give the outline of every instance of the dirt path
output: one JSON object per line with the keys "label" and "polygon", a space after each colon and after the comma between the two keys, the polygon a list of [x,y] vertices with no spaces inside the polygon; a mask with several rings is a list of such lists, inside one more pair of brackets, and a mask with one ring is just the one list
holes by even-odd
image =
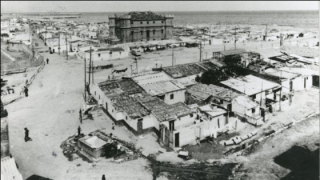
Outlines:
{"label": "dirt path", "polygon": [[[104,161],[100,162],[94,167],[90,164],[79,159],[70,162],[63,155],[60,145],[63,140],[77,132],[77,128],[80,124],[78,117],[78,111],[83,102],[82,91],[83,93],[83,65],[78,61],[67,61],[55,54],[52,55],[47,53],[43,56],[50,59],[49,63],[35,79],[29,90],[29,97],[23,99],[6,107],[9,113],[9,131],[11,151],[19,166],[19,169],[25,179],[35,173],[36,174],[57,180],[67,180],[72,179],[81,180],[100,179],[103,173],[107,179],[147,179],[152,179],[151,173],[143,167],[148,165],[146,160],[140,159],[130,162],[122,164],[116,164]],[[82,129],[85,134],[104,126],[105,120],[93,121],[86,121],[81,125]],[[24,127],[27,127],[30,131],[31,142],[24,142]],[[57,157],[52,156],[53,150],[57,155]]]}

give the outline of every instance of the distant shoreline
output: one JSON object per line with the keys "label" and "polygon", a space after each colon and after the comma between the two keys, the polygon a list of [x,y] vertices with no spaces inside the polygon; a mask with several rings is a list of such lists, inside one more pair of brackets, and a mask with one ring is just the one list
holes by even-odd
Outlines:
{"label": "distant shoreline", "polygon": [[[317,12],[320,10],[261,10],[249,11],[243,10],[245,11],[154,11],[152,12],[163,13],[175,13],[192,12],[199,13],[204,12],[202,13],[208,12],[212,13],[217,12],[217,13],[226,12],[226,13],[231,12],[235,13],[238,12],[252,12],[256,13],[271,12]],[[26,14],[43,13],[71,13],[69,14],[76,13],[74,14],[81,13],[79,14],[86,13],[84,14],[91,13],[125,13],[132,12],[130,11],[121,11],[123,12],[117,11],[119,12],[114,11],[111,11],[107,12],[3,12],[0,14]]]}

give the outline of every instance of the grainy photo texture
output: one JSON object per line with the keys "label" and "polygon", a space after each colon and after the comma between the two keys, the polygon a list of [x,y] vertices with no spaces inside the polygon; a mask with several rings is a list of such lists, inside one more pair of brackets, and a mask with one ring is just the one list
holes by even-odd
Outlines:
{"label": "grainy photo texture", "polygon": [[319,180],[319,2],[315,1],[231,1],[71,1],[1,1],[1,180],[241,180],[276,180],[294,179]]}

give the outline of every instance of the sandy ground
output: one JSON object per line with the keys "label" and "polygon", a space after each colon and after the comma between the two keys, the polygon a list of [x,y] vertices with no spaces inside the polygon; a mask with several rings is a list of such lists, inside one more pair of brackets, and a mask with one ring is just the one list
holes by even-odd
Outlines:
{"label": "sandy ground", "polygon": [[[50,62],[35,79],[29,90],[29,96],[5,107],[9,113],[9,131],[11,152],[19,165],[19,169],[25,179],[33,174],[41,175],[53,179],[62,180],[75,179],[79,180],[100,179],[103,173],[107,179],[147,179],[151,179],[151,172],[144,168],[147,164],[146,160],[140,159],[122,164],[115,164],[102,161],[96,167],[92,167],[91,164],[85,162],[80,159],[70,162],[64,157],[60,148],[61,142],[71,135],[75,134],[80,123],[78,119],[78,111],[83,102],[82,94],[83,90],[83,65],[77,61],[66,61],[57,55],[44,54],[44,56],[49,58]],[[85,134],[108,125],[106,121],[97,119],[94,122],[86,121],[81,125],[82,129]],[[27,127],[30,131],[31,142],[24,142],[24,127]],[[55,158],[52,154],[53,150],[58,156]],[[81,163],[81,167],[76,165]]]}

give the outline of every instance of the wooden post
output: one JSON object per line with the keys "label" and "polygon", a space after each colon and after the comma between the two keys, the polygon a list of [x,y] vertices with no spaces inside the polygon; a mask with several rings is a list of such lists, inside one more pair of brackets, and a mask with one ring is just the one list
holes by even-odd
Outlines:
{"label": "wooden post", "polygon": [[92,82],[94,85],[94,80],[93,67],[93,61],[91,61],[92,65],[91,66],[92,78]]}
{"label": "wooden post", "polygon": [[89,70],[88,68],[89,73],[88,71],[89,75],[88,81],[90,86],[91,80],[91,52],[92,50],[90,45],[90,53],[89,51],[90,55],[89,64]]}
{"label": "wooden post", "polygon": [[68,50],[67,39],[67,35],[65,36],[66,46],[66,60],[68,60]]}
{"label": "wooden post", "polygon": [[86,102],[86,58],[84,58],[84,96]]}
{"label": "wooden post", "polygon": [[59,45],[58,50],[59,50],[59,54],[60,56],[60,51],[61,47],[60,46],[60,37],[61,33],[59,32],[58,47]]}

